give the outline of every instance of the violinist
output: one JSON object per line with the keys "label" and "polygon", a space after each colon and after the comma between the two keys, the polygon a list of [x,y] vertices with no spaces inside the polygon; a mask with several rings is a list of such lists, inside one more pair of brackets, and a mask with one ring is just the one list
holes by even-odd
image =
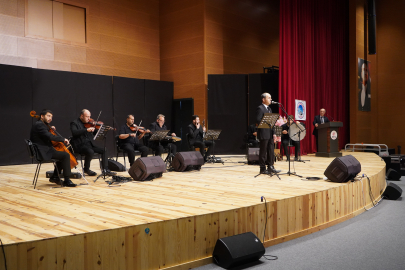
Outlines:
{"label": "violinist", "polygon": [[[70,155],[66,152],[58,151],[53,148],[52,141],[61,142],[65,143],[66,145],[69,144],[68,139],[58,136],[54,135],[50,132],[48,127],[52,120],[53,114],[51,110],[44,109],[40,114],[39,120],[32,126],[30,135],[30,139],[37,147],[40,156],[43,160],[47,160],[54,159],[59,161],[56,164],[59,172],[63,172],[64,180],[62,183],[63,186],[70,187],[75,187],[76,185],[69,178],[71,173],[70,160]],[[62,185],[58,176],[58,172],[55,167],[53,175],[49,180],[49,181],[58,185]],[[52,126],[51,128],[56,129]]]}
{"label": "violinist", "polygon": [[[287,158],[287,162],[290,158],[290,155],[288,147],[290,140],[292,144],[292,146],[295,146],[295,161],[298,161],[299,157],[300,149],[300,142],[291,140],[289,134],[289,129],[290,127],[293,123],[294,116],[293,115],[289,115],[287,123],[283,124],[282,127],[282,133],[281,140],[285,155],[286,155]],[[300,122],[296,121],[297,124]]]}
{"label": "violinist", "polygon": [[108,168],[107,152],[104,149],[93,144],[93,138],[97,133],[98,130],[94,127],[90,127],[86,128],[85,125],[89,123],[91,115],[90,111],[86,109],[83,109],[80,114],[80,117],[70,123],[70,127],[73,137],[71,143],[75,152],[85,156],[84,171],[88,176],[94,176],[98,174],[90,169],[90,164],[95,152],[102,155],[102,162],[101,166],[105,171],[107,175],[111,176],[117,174],[112,172]]}
{"label": "violinist", "polygon": [[133,165],[135,158],[135,150],[141,151],[141,157],[147,157],[149,150],[147,146],[142,145],[138,140],[143,137],[145,133],[150,133],[150,131],[138,126],[134,125],[134,115],[128,115],[125,124],[121,126],[119,131],[120,147],[122,149],[128,154],[128,158],[131,166]]}
{"label": "violinist", "polygon": [[[206,140],[205,142],[203,139],[203,135],[205,131],[206,133],[206,128],[201,126],[199,116],[197,115],[193,115],[192,118],[192,123],[188,126],[189,130],[189,140],[190,146],[194,146],[200,149],[200,153],[204,158],[204,162],[207,162],[208,157],[210,156],[212,151],[212,147],[214,146],[215,142]],[[208,147],[207,152],[205,152],[205,147]]]}
{"label": "violinist", "polygon": [[[173,143],[166,141],[161,141],[160,145],[159,142],[155,141],[149,141],[149,147],[155,151],[155,156],[159,156],[163,153],[164,149],[170,149],[170,152],[174,155],[176,155],[177,149],[176,145]],[[151,132],[155,131],[168,130],[168,129],[165,124],[165,117],[162,113],[157,116],[156,122],[151,123],[149,127],[149,129]],[[166,135],[176,137],[176,133],[170,133],[170,132]]]}

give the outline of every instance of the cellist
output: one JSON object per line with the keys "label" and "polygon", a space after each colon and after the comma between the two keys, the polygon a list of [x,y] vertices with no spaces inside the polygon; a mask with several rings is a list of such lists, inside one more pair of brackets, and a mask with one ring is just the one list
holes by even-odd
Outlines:
{"label": "cellist", "polygon": [[[55,163],[60,173],[63,171],[64,181],[62,181],[62,185],[68,187],[75,187],[76,185],[71,181],[69,177],[71,173],[70,160],[70,155],[66,152],[58,151],[52,146],[52,141],[62,142],[69,145],[69,140],[60,136],[53,135],[49,130],[49,125],[52,121],[53,115],[52,110],[44,109],[40,114],[39,120],[32,126],[30,136],[30,140],[37,146],[39,154],[42,159],[47,160],[54,159],[59,161]],[[51,182],[56,184],[61,185],[57,172],[56,167],[53,176],[48,180]],[[56,129],[52,126],[51,128]]]}

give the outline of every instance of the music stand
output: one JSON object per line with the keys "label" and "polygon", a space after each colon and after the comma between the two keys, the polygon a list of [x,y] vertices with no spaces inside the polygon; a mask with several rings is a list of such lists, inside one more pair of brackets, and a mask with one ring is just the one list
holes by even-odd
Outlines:
{"label": "music stand", "polygon": [[[263,117],[261,120],[259,126],[258,124],[258,128],[262,128],[266,129],[270,128],[272,129],[279,118],[280,115],[277,113],[264,113]],[[275,175],[281,180],[277,172],[270,172],[269,176],[271,177],[274,175]],[[260,173],[255,176],[256,177],[264,173]],[[273,138],[270,138],[270,140],[273,140]],[[271,142],[269,143],[273,143],[275,142]]]}
{"label": "music stand", "polygon": [[[161,145],[161,141],[166,139],[167,135],[170,131],[171,130],[162,130],[158,131],[154,131],[152,135],[149,139],[149,141],[158,141],[158,147],[162,146]],[[169,143],[169,151],[167,156],[165,160],[164,161],[166,165],[166,169],[168,169],[169,165],[171,166],[172,159],[174,156],[171,151],[171,147]]]}
{"label": "music stand", "polygon": [[[98,141],[104,140],[104,153],[106,153],[106,135],[111,128],[103,125],[101,125],[98,131],[94,137],[93,140]],[[104,177],[102,178],[105,179],[109,176],[106,177],[106,172],[107,168],[102,168],[102,173],[93,181],[96,182],[100,177]]]}
{"label": "music stand", "polygon": [[218,138],[222,130],[208,130],[205,134],[203,138],[203,140],[208,140],[212,141],[212,155],[207,158],[207,163],[222,163],[224,166],[224,162],[220,159],[222,158],[216,158],[215,155],[215,147],[214,140],[218,140]]}

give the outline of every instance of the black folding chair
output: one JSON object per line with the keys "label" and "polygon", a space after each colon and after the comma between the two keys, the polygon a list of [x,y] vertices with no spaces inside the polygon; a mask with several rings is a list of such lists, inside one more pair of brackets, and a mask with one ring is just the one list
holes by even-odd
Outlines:
{"label": "black folding chair", "polygon": [[53,159],[48,160],[44,160],[39,157],[37,146],[29,140],[25,140],[27,146],[27,150],[31,159],[35,160],[37,163],[37,165],[33,181],[34,188],[35,190],[38,179],[39,174],[42,163],[53,163],[56,170],[58,174],[58,177],[60,181],[61,185],[61,187],[63,187],[63,183],[59,175],[59,171],[56,164],[57,160]]}

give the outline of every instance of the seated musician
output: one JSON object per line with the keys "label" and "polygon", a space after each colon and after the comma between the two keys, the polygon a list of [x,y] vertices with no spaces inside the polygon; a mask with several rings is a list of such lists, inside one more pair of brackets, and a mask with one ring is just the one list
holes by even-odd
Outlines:
{"label": "seated musician", "polygon": [[[125,124],[120,127],[119,134],[120,144],[120,148],[124,150],[128,155],[130,166],[132,166],[135,160],[135,150],[141,151],[141,157],[148,157],[149,148],[143,145],[139,141],[144,135],[144,133],[140,133],[137,129],[134,128],[134,115],[128,115]],[[132,126],[133,130],[130,130]],[[149,132],[147,129],[145,132]]]}
{"label": "seated musician", "polygon": [[[56,149],[53,146],[51,141],[62,142],[69,145],[68,139],[58,136],[52,134],[49,130],[49,125],[52,121],[53,115],[52,111],[44,109],[40,114],[40,119],[32,126],[30,135],[30,139],[37,147],[39,156],[44,160],[48,160],[53,159],[58,160],[56,163],[59,173],[63,171],[64,181],[62,181],[62,185],[68,187],[75,187],[76,185],[69,178],[71,173],[70,160],[70,155],[66,152],[54,150]],[[58,176],[58,172],[55,167],[53,175],[49,180],[51,182],[59,185],[61,184],[60,180]],[[54,127],[51,128],[55,129]]]}
{"label": "seated musician", "polygon": [[[212,149],[212,148],[215,144],[215,142],[211,141],[204,141],[203,139],[203,135],[205,131],[206,133],[206,129],[205,127],[201,127],[200,122],[199,116],[197,115],[193,115],[192,118],[192,123],[188,126],[189,130],[189,140],[190,146],[194,146],[200,149],[200,152],[204,158],[204,162],[206,162],[208,157],[211,155]],[[208,148],[207,152],[204,151],[207,146]]]}
{"label": "seated musician", "polygon": [[79,118],[78,118],[70,123],[70,127],[73,138],[71,139],[71,143],[75,152],[85,156],[84,173],[90,176],[95,176],[97,173],[89,169],[94,153],[98,153],[102,155],[102,161],[101,165],[102,169],[105,169],[105,173],[111,176],[116,174],[108,169],[107,151],[100,147],[94,145],[93,141],[94,136],[96,135],[98,130],[94,127],[90,127],[86,128],[85,125],[89,123],[91,115],[90,111],[86,109],[83,109],[80,114]]}
{"label": "seated musician", "polygon": [[[170,149],[171,153],[175,155],[177,151],[177,148],[175,144],[167,140],[166,140],[160,142],[156,141],[149,141],[149,147],[153,150],[155,151],[155,156],[159,156],[163,153],[164,149]],[[162,113],[157,116],[156,122],[151,123],[149,127],[149,129],[151,132],[164,130],[168,130],[167,126],[165,124],[165,117]],[[176,137],[176,135],[177,134],[168,132],[168,136],[171,136]]]}
{"label": "seated musician", "polygon": [[[282,127],[282,134],[281,138],[282,146],[284,150],[284,152],[287,157],[287,161],[289,160],[290,156],[289,152],[289,148],[288,146],[290,142],[291,141],[291,145],[294,146],[295,146],[295,161],[297,161],[299,157],[300,151],[300,143],[299,141],[295,141],[290,139],[290,137],[288,132],[290,127],[293,123],[294,116],[293,115],[289,115],[289,117],[287,123],[283,124]],[[296,121],[297,124],[300,122]]]}
{"label": "seated musician", "polygon": [[253,147],[255,148],[259,147],[259,141],[257,139],[257,124],[253,124],[248,126],[248,134],[247,142],[249,146],[249,147]]}

